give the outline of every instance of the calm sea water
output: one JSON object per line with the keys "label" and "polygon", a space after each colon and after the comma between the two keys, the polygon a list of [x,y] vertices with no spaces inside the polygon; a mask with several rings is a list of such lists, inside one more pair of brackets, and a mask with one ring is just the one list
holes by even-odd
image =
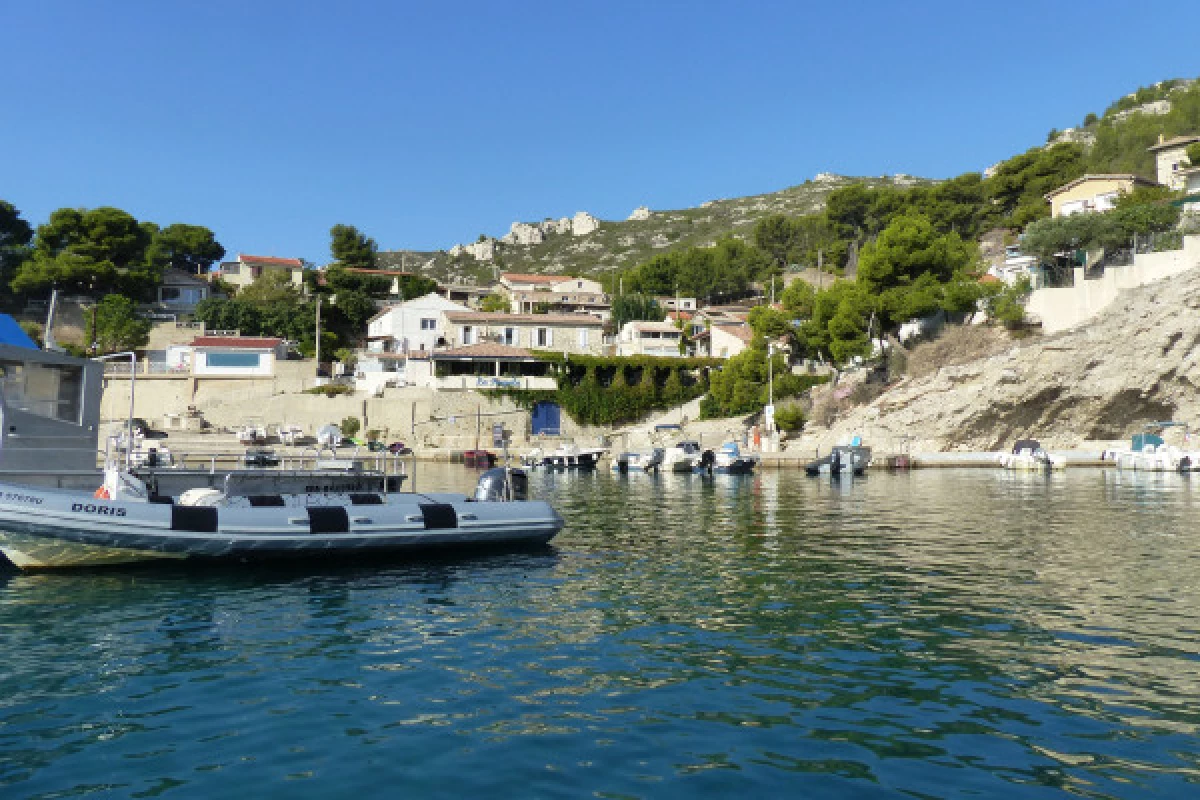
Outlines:
{"label": "calm sea water", "polygon": [[[413,564],[133,570],[0,578],[0,797],[462,797],[499,796],[696,797],[751,792],[770,797],[1179,797],[1200,797],[1200,480],[1079,470],[1050,478],[979,470],[881,474],[839,486],[793,473],[709,478],[535,474],[533,488],[558,506],[570,525],[547,550]],[[449,465],[421,468],[421,486],[470,487],[474,473]]]}

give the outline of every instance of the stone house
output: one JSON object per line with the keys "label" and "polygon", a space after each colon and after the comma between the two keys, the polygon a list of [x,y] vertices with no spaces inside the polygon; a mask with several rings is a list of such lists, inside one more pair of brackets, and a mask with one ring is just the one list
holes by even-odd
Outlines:
{"label": "stone house", "polygon": [[591,279],[566,276],[541,276],[512,273],[505,273],[500,276],[500,285],[507,296],[513,313],[533,313],[536,309],[558,314],[582,313],[595,314],[605,320],[610,316],[611,304],[600,283]]}
{"label": "stone house", "polygon": [[1156,175],[1159,183],[1177,191],[1185,188],[1186,174],[1189,168],[1189,162],[1186,155],[1186,148],[1192,144],[1200,141],[1200,135],[1175,136],[1169,140],[1160,135],[1159,142],[1147,149],[1156,157]]}

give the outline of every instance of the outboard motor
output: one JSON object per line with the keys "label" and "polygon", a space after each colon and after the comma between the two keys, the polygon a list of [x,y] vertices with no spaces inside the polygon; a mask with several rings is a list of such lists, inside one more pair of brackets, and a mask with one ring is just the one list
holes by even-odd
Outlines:
{"label": "outboard motor", "polygon": [[473,500],[480,502],[496,502],[523,501],[528,499],[528,477],[524,470],[518,468],[499,467],[486,470],[479,478]]}
{"label": "outboard motor", "polygon": [[701,469],[705,472],[712,473],[716,458],[713,450],[709,449],[703,451],[699,462]]}

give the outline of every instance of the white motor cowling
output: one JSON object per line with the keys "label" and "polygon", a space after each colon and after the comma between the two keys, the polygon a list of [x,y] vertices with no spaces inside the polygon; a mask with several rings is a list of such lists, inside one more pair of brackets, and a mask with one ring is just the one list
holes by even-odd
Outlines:
{"label": "white motor cowling", "polygon": [[149,492],[146,484],[132,474],[113,468],[105,469],[103,485],[96,495],[118,502],[144,503],[149,501]]}

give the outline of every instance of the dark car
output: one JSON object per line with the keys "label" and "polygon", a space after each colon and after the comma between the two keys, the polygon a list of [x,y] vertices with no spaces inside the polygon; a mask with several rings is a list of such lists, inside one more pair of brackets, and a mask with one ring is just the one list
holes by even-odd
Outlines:
{"label": "dark car", "polygon": [[386,449],[393,454],[408,454],[413,451],[402,442],[397,441],[389,444]]}
{"label": "dark car", "polygon": [[270,467],[279,466],[280,462],[279,456],[273,449],[252,447],[247,449],[243,457],[243,464],[248,467]]}

